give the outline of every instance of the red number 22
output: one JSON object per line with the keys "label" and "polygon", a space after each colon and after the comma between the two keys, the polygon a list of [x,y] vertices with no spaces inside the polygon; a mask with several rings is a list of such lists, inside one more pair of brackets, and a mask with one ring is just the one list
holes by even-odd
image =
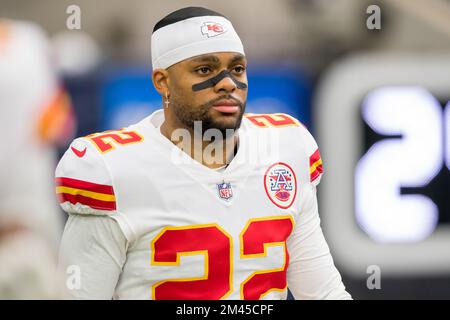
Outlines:
{"label": "red number 22", "polygon": [[[169,279],[156,283],[152,288],[153,299],[168,299],[187,300],[191,299],[208,300],[225,299],[233,290],[232,286],[233,264],[233,245],[231,236],[216,224],[182,227],[172,227],[164,228],[152,242],[151,265],[178,266],[180,263],[180,256],[187,255],[196,255],[203,254],[205,258],[204,276],[197,278],[175,279]],[[286,245],[286,241],[293,229],[293,219],[289,216],[269,217],[250,220],[240,235],[240,259],[263,257],[267,255],[267,247],[274,246],[284,246],[284,262],[281,268],[270,270],[256,270],[240,285],[241,299],[258,300],[271,291],[284,291],[286,287],[286,273],[289,262],[289,257]]]}

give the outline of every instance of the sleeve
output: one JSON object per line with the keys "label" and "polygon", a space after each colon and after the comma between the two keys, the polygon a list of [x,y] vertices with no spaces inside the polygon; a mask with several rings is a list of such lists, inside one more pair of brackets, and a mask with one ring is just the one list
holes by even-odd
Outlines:
{"label": "sleeve", "polygon": [[69,215],[63,235],[60,248],[60,264],[61,272],[66,275],[66,285],[69,297],[77,299],[112,299],[125,260],[128,243],[116,219],[116,201],[112,178],[109,169],[100,154],[90,142],[84,138],[80,138],[73,141],[73,142],[60,161],[56,169],[56,192],[61,206]]}
{"label": "sleeve", "polygon": [[287,244],[290,257],[290,264],[288,270],[288,286],[292,293],[295,299],[351,299],[350,294],[346,291],[340,275],[334,264],[331,254],[321,229],[320,224],[315,186],[312,183],[309,187],[311,188],[309,198],[294,228],[293,234],[288,240]]}
{"label": "sleeve", "polygon": [[60,252],[59,267],[62,273],[66,275],[66,281],[67,293],[70,298],[77,299],[96,299],[109,300],[114,297],[115,288],[125,262],[128,243],[120,228],[115,220],[108,216],[82,215],[77,215],[71,214],[66,225],[61,243]]}
{"label": "sleeve", "polygon": [[346,291],[340,275],[334,264],[330,251],[321,229],[318,208],[316,189],[323,175],[322,162],[318,146],[315,140],[308,130],[304,126],[300,126],[303,148],[306,154],[305,160],[308,164],[309,171],[306,176],[309,176],[309,183],[306,188],[304,195],[306,197],[294,228],[293,233],[287,242],[288,249],[290,256],[290,265],[288,271],[288,286],[292,293],[296,299],[351,299],[350,294]]}
{"label": "sleeve", "polygon": [[65,153],[57,166],[55,175],[56,191],[61,208],[68,213],[87,215],[113,215],[116,211],[116,199],[111,174],[106,164],[99,153],[91,143],[84,138],[78,138],[72,142],[69,148]]}

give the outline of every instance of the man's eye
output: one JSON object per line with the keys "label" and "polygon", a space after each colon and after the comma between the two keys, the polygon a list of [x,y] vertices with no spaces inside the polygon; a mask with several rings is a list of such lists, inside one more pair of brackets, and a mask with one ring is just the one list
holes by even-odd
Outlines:
{"label": "man's eye", "polygon": [[198,73],[202,75],[205,75],[210,73],[211,71],[212,70],[208,67],[203,67],[199,68],[195,71]]}
{"label": "man's eye", "polygon": [[242,66],[238,66],[234,68],[233,71],[238,74],[242,74],[245,70],[246,69]]}

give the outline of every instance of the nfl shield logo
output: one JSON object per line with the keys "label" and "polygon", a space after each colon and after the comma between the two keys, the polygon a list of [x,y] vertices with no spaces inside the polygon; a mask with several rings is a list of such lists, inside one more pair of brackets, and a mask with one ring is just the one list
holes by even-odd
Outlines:
{"label": "nfl shield logo", "polygon": [[225,200],[227,200],[231,199],[233,195],[231,183],[223,182],[219,184],[217,184],[219,195],[219,197]]}

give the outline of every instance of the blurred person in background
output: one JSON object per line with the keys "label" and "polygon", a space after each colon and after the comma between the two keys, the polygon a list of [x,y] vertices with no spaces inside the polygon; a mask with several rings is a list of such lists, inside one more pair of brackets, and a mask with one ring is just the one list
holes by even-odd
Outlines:
{"label": "blurred person in background", "polygon": [[1,140],[0,175],[0,259],[0,299],[45,299],[62,297],[62,286],[56,274],[56,255],[62,224],[53,191],[53,182],[51,178],[56,162],[55,145],[62,145],[72,136],[75,125],[68,96],[60,86],[53,64],[51,51],[47,37],[40,27],[29,22],[0,19],[0,118],[2,122],[0,129]]}

